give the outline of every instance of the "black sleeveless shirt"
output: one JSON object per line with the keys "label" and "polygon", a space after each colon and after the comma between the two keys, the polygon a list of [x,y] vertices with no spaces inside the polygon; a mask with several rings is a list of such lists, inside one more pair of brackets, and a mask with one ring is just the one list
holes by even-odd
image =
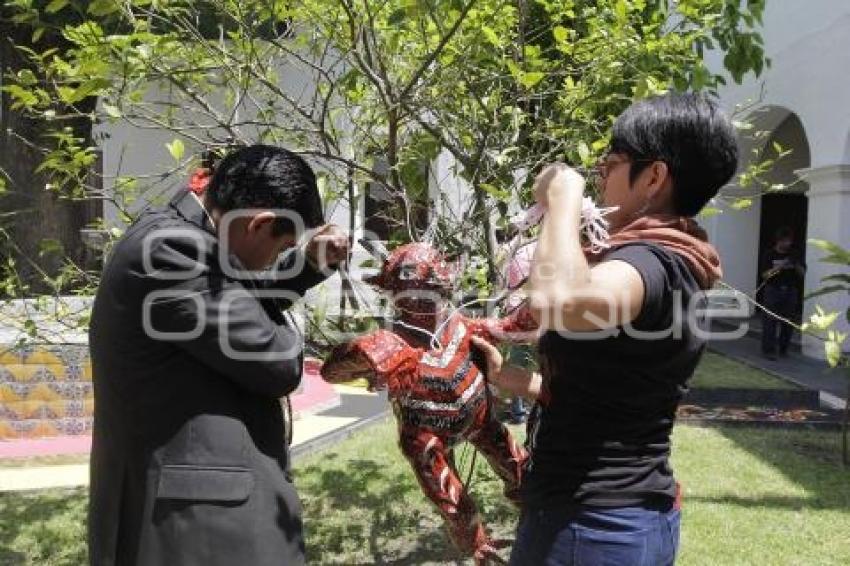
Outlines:
{"label": "black sleeveless shirt", "polygon": [[665,506],[675,498],[675,483],[669,462],[670,440],[676,409],[706,345],[688,322],[688,306],[702,299],[702,293],[686,263],[680,257],[656,245],[640,242],[623,246],[607,254],[602,260],[625,260],[641,274],[645,288],[644,303],[635,322],[606,332],[560,334],[550,330],[539,341],[539,354],[545,394],[530,419],[528,443],[531,454],[523,478],[523,503],[533,507],[572,504],[612,507],[633,506]]}

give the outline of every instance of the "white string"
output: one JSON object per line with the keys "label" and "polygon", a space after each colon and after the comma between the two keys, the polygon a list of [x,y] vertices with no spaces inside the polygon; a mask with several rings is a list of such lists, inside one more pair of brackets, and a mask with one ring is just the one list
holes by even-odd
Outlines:
{"label": "white string", "polygon": [[[610,224],[604,217],[620,207],[598,207],[590,196],[583,197],[580,224],[580,230],[588,241],[590,250],[593,254],[601,252],[609,247],[607,241],[611,238],[608,231]],[[510,224],[521,232],[525,231],[539,224],[547,212],[545,207],[537,203],[509,219]]]}
{"label": "white string", "polygon": [[400,319],[395,319],[393,323],[409,329],[423,333],[429,335],[431,338],[431,348],[437,339],[435,334],[423,328],[407,323]]}

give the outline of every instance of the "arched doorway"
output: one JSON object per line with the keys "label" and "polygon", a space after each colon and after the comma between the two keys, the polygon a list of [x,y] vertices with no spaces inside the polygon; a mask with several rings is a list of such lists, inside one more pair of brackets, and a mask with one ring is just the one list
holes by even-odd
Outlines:
{"label": "arched doorway", "polygon": [[[794,172],[801,169],[807,169],[811,166],[809,143],[801,121],[795,114],[789,113],[773,130],[765,143],[761,159],[772,158],[780,147],[783,150],[792,150],[790,154],[778,160],[765,177],[770,186],[785,186],[780,190],[772,190],[762,195],[760,217],[757,277],[760,288],[762,284],[761,271],[765,266],[764,257],[772,246],[777,232],[781,229],[789,229],[794,235],[795,248],[804,262],[805,258],[808,227],[808,199],[806,193],[809,185],[800,180]],[[799,308],[798,319],[802,309],[804,288],[801,282],[798,301]]]}

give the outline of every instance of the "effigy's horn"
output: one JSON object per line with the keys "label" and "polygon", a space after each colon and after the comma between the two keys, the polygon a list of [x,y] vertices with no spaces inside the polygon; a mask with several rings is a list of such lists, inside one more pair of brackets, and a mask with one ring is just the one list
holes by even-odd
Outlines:
{"label": "effigy's horn", "polygon": [[385,262],[389,257],[389,252],[382,242],[376,240],[364,238],[360,238],[358,241],[365,250],[378,260]]}

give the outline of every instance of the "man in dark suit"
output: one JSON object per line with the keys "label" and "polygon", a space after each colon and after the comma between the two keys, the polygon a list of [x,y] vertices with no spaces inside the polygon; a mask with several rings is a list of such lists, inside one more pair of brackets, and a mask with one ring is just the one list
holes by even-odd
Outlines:
{"label": "man in dark suit", "polygon": [[320,282],[347,255],[348,237],[336,226],[323,224],[321,203],[312,169],[299,157],[278,147],[252,146],[235,151],[221,161],[203,197],[183,190],[164,208],[147,212],[130,227],[112,252],[95,300],[89,334],[95,392],[89,521],[89,552],[92,565],[209,566],[302,564],[304,560],[300,503],[291,480],[280,399],[298,387],[302,370],[301,335],[284,311],[310,287]]}

